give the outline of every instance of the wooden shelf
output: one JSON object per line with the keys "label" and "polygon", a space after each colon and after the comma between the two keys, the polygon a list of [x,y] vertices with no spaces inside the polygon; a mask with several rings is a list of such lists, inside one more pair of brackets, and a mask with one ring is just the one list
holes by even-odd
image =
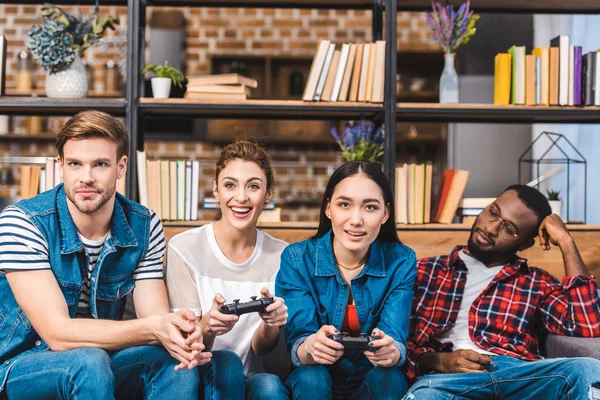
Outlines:
{"label": "wooden shelf", "polygon": [[[600,13],[600,2],[597,0],[498,0],[471,0],[471,8],[476,12],[492,12],[515,13],[554,13],[571,14],[594,13]],[[422,11],[431,9],[431,2],[428,0],[398,0],[397,5],[399,10],[416,11]],[[462,0],[451,0],[448,2],[457,7],[465,2]]]}
{"label": "wooden shelf", "polygon": [[21,115],[72,115],[82,110],[93,109],[103,111],[117,115],[124,115],[126,102],[121,98],[93,98],[71,99],[51,99],[43,97],[9,97],[5,96],[0,98],[0,114]]}
{"label": "wooden shelf", "polygon": [[20,134],[10,133],[8,134],[0,134],[0,141],[55,141],[57,135],[53,133],[44,133],[24,134]]}
{"label": "wooden shelf", "polygon": [[[96,0],[58,0],[56,1],[52,1],[52,4],[63,5],[94,5]],[[37,0],[0,0],[0,4],[23,4],[42,5],[45,1]],[[127,6],[128,2],[127,0],[100,0],[100,7],[107,6],[115,5],[122,6]]]}
{"label": "wooden shelf", "polygon": [[570,107],[548,106],[519,106],[515,105],[503,106],[488,104],[450,104],[428,103],[397,103],[397,120],[404,122],[412,121],[417,122],[467,122],[506,123],[600,123],[600,107]]}
{"label": "wooden shelf", "polygon": [[[28,97],[34,95],[41,97],[45,97],[45,88],[36,88],[29,90],[24,91],[13,88],[6,88],[5,95],[10,96],[24,96]],[[99,92],[91,90],[88,93],[88,97],[93,98],[118,98],[122,96],[122,92],[117,90],[113,91],[107,91]]]}
{"label": "wooden shelf", "polygon": [[147,0],[149,6],[195,7],[236,7],[283,8],[308,8],[331,9],[372,9],[374,0],[327,0],[323,1],[317,0],[287,0],[283,1],[279,0]]}
{"label": "wooden shelf", "polygon": [[374,118],[384,111],[382,104],[338,102],[333,103],[327,102],[306,102],[299,100],[252,100],[225,102],[193,102],[187,99],[163,99],[141,98],[139,108],[145,116],[172,115],[185,115],[189,117],[211,118],[284,119],[322,119],[326,120],[339,119],[357,119],[362,116],[368,119]]}

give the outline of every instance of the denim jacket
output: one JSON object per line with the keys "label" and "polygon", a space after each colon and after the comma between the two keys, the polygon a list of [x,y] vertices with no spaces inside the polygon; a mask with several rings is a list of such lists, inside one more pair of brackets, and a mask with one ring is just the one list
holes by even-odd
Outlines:
{"label": "denim jacket", "polygon": [[[288,307],[288,319],[286,327],[286,341],[291,353],[292,361],[295,366],[302,365],[296,353],[298,348],[308,336],[315,333],[324,325],[332,325],[341,331],[349,294],[350,288],[339,272],[334,259],[332,244],[332,230],[319,239],[311,239],[289,245],[282,253],[280,269],[276,279],[276,295],[284,299]],[[393,338],[401,356],[396,366],[402,365],[406,356],[406,345],[416,268],[416,257],[414,251],[406,246],[396,243],[386,243],[375,241],[370,246],[368,260],[362,270],[351,282],[351,288],[354,299],[362,333],[370,334],[374,328],[379,328],[387,335]],[[358,350],[350,350],[331,367],[342,374],[350,374],[358,368],[373,368],[367,358]]]}
{"label": "denim jacket", "polygon": [[[90,312],[94,318],[118,320],[122,318],[125,305],[125,296],[134,289],[133,272],[146,253],[150,241],[149,237],[151,214],[149,210],[117,193],[111,224],[111,236],[106,242],[100,253],[91,279]],[[49,261],[52,271],[63,294],[71,317],[75,316],[82,289],[82,274],[86,272],[88,267],[86,254],[67,206],[67,200],[62,184],[31,199],[21,201],[15,204],[41,232],[49,250]],[[4,389],[9,370],[18,359],[28,354],[47,350],[48,346],[35,331],[27,317],[16,301],[4,273],[0,271],[0,353],[0,392]]]}

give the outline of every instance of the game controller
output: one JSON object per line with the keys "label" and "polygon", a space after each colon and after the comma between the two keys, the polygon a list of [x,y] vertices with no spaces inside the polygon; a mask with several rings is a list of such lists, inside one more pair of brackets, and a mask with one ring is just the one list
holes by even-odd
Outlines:
{"label": "game controller", "polygon": [[358,337],[349,336],[349,333],[344,332],[340,334],[331,334],[327,337],[337,342],[342,344],[346,348],[354,348],[363,350],[367,350],[376,351],[379,347],[373,347],[371,344],[373,341],[381,339],[379,336],[370,336],[365,333],[360,333]]}
{"label": "game controller", "polygon": [[271,297],[262,298],[258,299],[257,296],[252,296],[251,301],[244,303],[240,303],[240,299],[234,299],[233,303],[225,304],[221,306],[220,311],[224,314],[234,314],[238,316],[246,313],[257,312],[265,313],[267,306],[274,302],[273,298]]}

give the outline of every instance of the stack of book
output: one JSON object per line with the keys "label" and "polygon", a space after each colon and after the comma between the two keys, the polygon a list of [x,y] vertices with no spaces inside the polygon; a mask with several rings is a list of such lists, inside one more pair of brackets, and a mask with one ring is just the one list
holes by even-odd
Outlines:
{"label": "stack of book", "polygon": [[251,88],[256,88],[258,84],[256,80],[237,74],[220,74],[214,75],[193,76],[187,77],[187,87],[184,97],[190,99],[196,100],[217,101],[223,100],[226,101],[242,101],[247,99],[250,94]]}
{"label": "stack of book", "polygon": [[200,166],[199,161],[187,160],[147,160],[145,152],[137,151],[139,196],[141,204],[156,212],[161,220],[186,221],[198,219],[198,198]]}
{"label": "stack of book", "polygon": [[306,101],[357,102],[383,103],[386,42],[382,41],[367,43],[343,43],[340,49],[336,51],[336,45],[328,40],[321,40],[318,44],[308,77],[302,99]]}
{"label": "stack of book", "polygon": [[484,210],[486,206],[494,202],[496,198],[463,198],[459,203],[457,215],[462,218],[462,223],[472,225],[475,221],[477,217]]}
{"label": "stack of book", "polygon": [[404,224],[423,224],[430,223],[431,219],[432,173],[432,164],[405,164],[395,169],[396,181],[396,222]]}
{"label": "stack of book", "polygon": [[512,46],[507,53],[496,54],[495,61],[494,104],[581,106],[600,106],[600,63],[598,59],[598,52],[589,52],[583,56],[582,47],[570,44],[569,36],[561,35],[551,40],[548,47],[539,47],[533,50],[531,55],[527,55],[525,46]]}

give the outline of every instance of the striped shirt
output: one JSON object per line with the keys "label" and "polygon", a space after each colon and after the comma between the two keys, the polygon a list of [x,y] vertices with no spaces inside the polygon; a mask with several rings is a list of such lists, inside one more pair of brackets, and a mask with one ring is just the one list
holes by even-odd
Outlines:
{"label": "striped shirt", "polygon": [[[20,209],[14,206],[8,206],[0,215],[0,271],[11,270],[38,270],[51,269],[49,258],[49,250],[45,239],[39,230]],[[155,279],[163,279],[163,261],[165,250],[165,240],[161,222],[157,215],[152,211],[150,227],[150,242],[147,252],[136,268],[133,274],[134,280]],[[111,235],[109,231],[106,236],[99,240],[90,240],[79,234],[88,258],[88,271],[82,278],[82,293],[77,312],[77,316],[89,316],[90,282],[93,271],[104,244]]]}

